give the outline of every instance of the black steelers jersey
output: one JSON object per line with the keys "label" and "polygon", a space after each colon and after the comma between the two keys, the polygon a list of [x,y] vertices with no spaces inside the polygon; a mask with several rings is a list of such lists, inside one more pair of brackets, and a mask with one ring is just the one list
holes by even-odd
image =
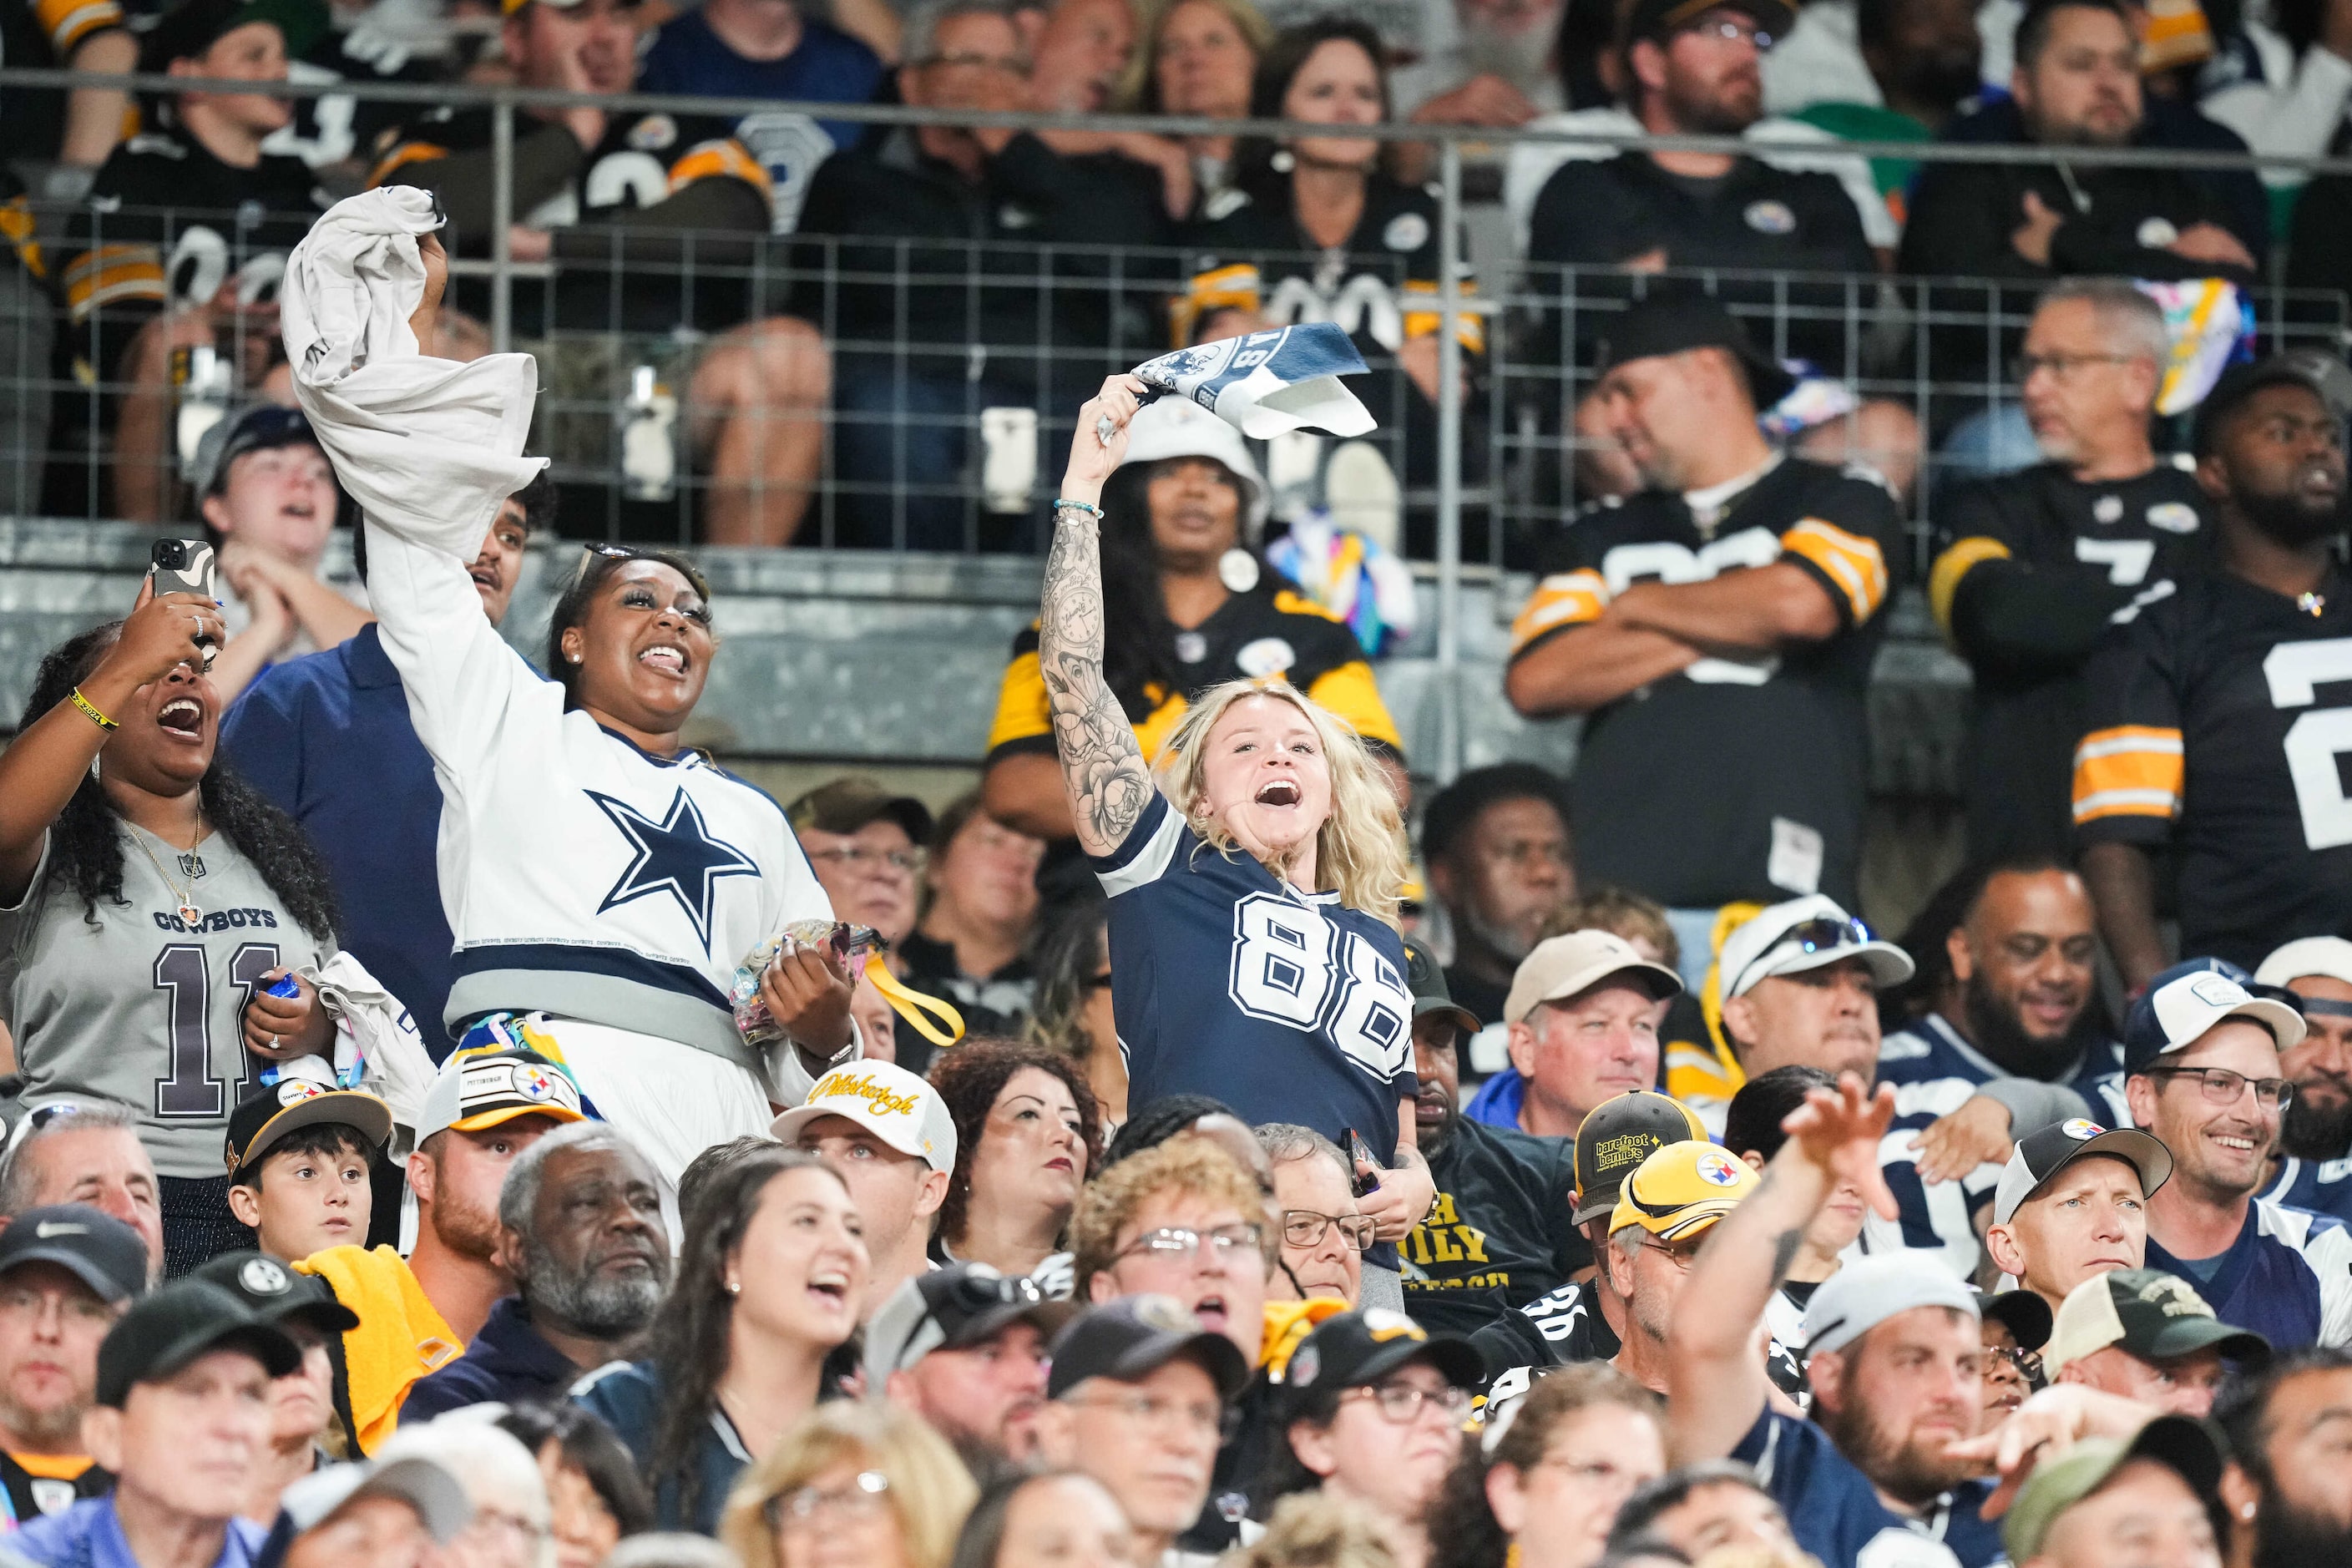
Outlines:
{"label": "black steelers jersey", "polygon": [[1706,527],[1686,497],[1654,490],[1583,510],[1549,548],[1536,589],[1512,627],[1513,662],[1600,616],[1614,595],[1643,579],[1685,584],[1788,560],[1817,580],[1836,605],[1842,629],[1828,639],[1749,658],[1711,657],[1602,708],[1587,718],[1570,787],[1580,879],[1633,889],[1673,907],[1714,907],[1742,900],[1770,901],[1819,891],[1853,906],[1868,767],[1864,692],[1883,630],[1892,563],[1902,560],[1902,527],[1893,497],[1870,472],[1785,458],[1733,497],[1715,499]]}
{"label": "black steelers jersey", "polygon": [[[1402,738],[1379,693],[1369,662],[1353,632],[1312,600],[1287,586],[1267,582],[1248,592],[1234,594],[1201,626],[1174,634],[1172,661],[1190,676],[1183,691],[1150,682],[1138,701],[1122,701],[1147,759],[1155,761],[1198,692],[1228,680],[1280,675],[1323,707],[1348,721],[1367,742],[1402,759]],[[1033,622],[1015,637],[989,739],[988,759],[1024,752],[1053,754],[1055,748],[1049,701],[1039,667],[1037,625]]]}
{"label": "black steelers jersey", "polygon": [[73,358],[100,380],[113,380],[129,341],[152,315],[165,308],[213,300],[264,305],[275,299],[288,254],[331,203],[307,163],[290,156],[264,156],[250,169],[226,164],[184,132],[168,127],[137,135],[116,148],[97,174],[85,203],[68,218],[52,266],[67,309]]}
{"label": "black steelers jersey", "polygon": [[2074,748],[2085,729],[2082,666],[2111,618],[2170,593],[2180,574],[2201,568],[2210,548],[2209,501],[2190,473],[2165,462],[2129,480],[2078,481],[2059,463],[2047,464],[1960,487],[1940,505],[1928,600],[1938,625],[1971,667],[1975,682],[1970,733],[1962,763],[1970,854],[1979,859],[2067,852],[2071,839],[2070,784]]}
{"label": "black steelers jersey", "polygon": [[2309,607],[2223,573],[2189,577],[2105,642],[2086,667],[2088,721],[2074,759],[2073,813],[2078,843],[2123,842],[2176,851],[2182,952],[2253,966],[2279,943],[2304,935],[2352,934],[2352,795],[2346,791],[2346,758],[2352,753],[2352,582],[2331,574],[2319,604]]}
{"label": "black steelers jersey", "polygon": [[[513,286],[513,318],[519,336],[572,330],[667,332],[682,321],[713,331],[735,325],[752,312],[742,261],[772,227],[772,176],[738,138],[728,117],[610,114],[603,141],[583,153],[567,131],[528,121],[517,126],[518,224],[556,231],[641,224],[635,216],[692,190],[711,199],[690,226],[698,231],[693,265],[683,269],[676,256],[631,255],[620,237],[608,233],[557,245],[560,266],[553,284],[521,279]],[[368,184],[437,186],[446,179],[488,178],[478,164],[452,177],[446,160],[490,148],[495,121],[489,110],[435,107],[383,135]],[[467,253],[488,255],[489,237],[459,230]],[[487,297],[461,288],[458,300],[487,316]]]}
{"label": "black steelers jersey", "polygon": [[1374,916],[1342,905],[1336,894],[1307,894],[1282,881],[1244,851],[1224,854],[1207,845],[1157,791],[1117,852],[1092,861],[1108,898],[1108,940],[1118,1037],[1129,1077],[1129,1103],[1139,1107],[1168,1094],[1196,1092],[1222,1100],[1251,1125],[1284,1121],[1309,1126],[1345,1148],[1352,1130],[1388,1164],[1399,1135],[1399,1108],[1417,1096],[1402,938]]}

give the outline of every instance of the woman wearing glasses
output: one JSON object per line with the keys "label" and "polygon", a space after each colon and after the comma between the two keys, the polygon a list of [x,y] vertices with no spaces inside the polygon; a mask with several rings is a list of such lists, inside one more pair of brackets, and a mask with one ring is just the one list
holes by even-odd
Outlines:
{"label": "woman wearing glasses", "polygon": [[1343,1151],[1314,1130],[1290,1123],[1268,1123],[1255,1130],[1272,1168],[1280,1247],[1268,1290],[1270,1300],[1334,1300],[1351,1309],[1361,1305],[1362,1256],[1374,1241],[1375,1223],[1361,1212],[1352,1188],[1349,1167]]}
{"label": "woman wearing glasses", "polygon": [[1465,1339],[1430,1335],[1400,1313],[1374,1310],[1339,1314],[1320,1323],[1291,1357],[1275,1417],[1286,1438],[1253,1492],[1254,1511],[1263,1516],[1283,1494],[1316,1489],[1363,1509],[1383,1524],[1401,1568],[1423,1568],[1429,1554],[1422,1517],[1462,1451],[1462,1427],[1470,1414],[1470,1391],[1486,1381],[1483,1359]]}
{"label": "woman wearing glasses", "polygon": [[902,1406],[877,1402],[841,1403],[822,1407],[788,1433],[744,1476],[730,1499],[719,1537],[745,1568],[947,1568],[978,1491],[970,1475],[946,1441]]}
{"label": "woman wearing glasses", "polygon": [[1252,1125],[1280,1121],[1308,1125],[1345,1148],[1357,1138],[1381,1173],[1363,1205],[1384,1241],[1401,1238],[1427,1213],[1435,1190],[1417,1147],[1411,1015],[1397,907],[1408,869],[1397,800],[1360,735],[1269,668],[1262,678],[1224,682],[1202,692],[1167,741],[1156,778],[1103,669],[1106,616],[1100,544],[1104,483],[1121,464],[1144,384],[1132,376],[1113,376],[1081,410],[1062,487],[1043,594],[1038,660],[1077,835],[1108,895],[1113,1004],[1129,1072],[1131,1106],[1182,1091],[1214,1095]]}
{"label": "woman wearing glasses", "polygon": [[1634,1489],[1666,1472],[1659,1397],[1605,1363],[1584,1363],[1554,1370],[1537,1380],[1524,1396],[1497,1411],[1491,1396],[1483,1432],[1465,1447],[1428,1514],[1429,1568],[1587,1568],[1600,1561],[1617,1511]]}
{"label": "woman wearing glasses", "polygon": [[[562,590],[547,628],[543,678],[491,627],[467,571],[505,495],[536,475],[538,461],[504,456],[516,437],[505,429],[435,445],[406,471],[387,475],[328,394],[303,384],[314,426],[365,511],[372,603],[441,788],[441,889],[457,945],[446,1016],[453,1036],[492,1015],[535,1013],[600,1114],[621,1127],[671,1184],[703,1147],[767,1130],[770,1098],[795,1104],[827,1062],[855,1051],[848,977],[811,948],[790,948],[762,980],[770,1008],[791,1037],[765,1060],[744,1046],[728,996],[744,955],[795,921],[833,920],[832,910],[776,803],[683,743],[718,647],[707,584],[689,562],[665,552],[592,545]],[[422,240],[428,282],[412,326],[427,334],[446,274],[438,242]],[[413,412],[445,430],[473,415],[455,396]],[[384,190],[385,210],[411,192]]]}

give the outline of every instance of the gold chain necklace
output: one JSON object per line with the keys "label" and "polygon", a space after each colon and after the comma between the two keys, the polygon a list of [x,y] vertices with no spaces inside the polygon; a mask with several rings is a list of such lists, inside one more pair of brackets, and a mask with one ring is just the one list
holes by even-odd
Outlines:
{"label": "gold chain necklace", "polygon": [[[146,842],[146,834],[133,824],[134,837],[169,891],[176,895],[180,900],[175,913],[193,929],[200,929],[204,917],[193,901],[193,885],[196,876],[192,869],[184,890],[173,883]],[[199,805],[195,834],[189,854],[192,862],[204,837],[204,821]]]}

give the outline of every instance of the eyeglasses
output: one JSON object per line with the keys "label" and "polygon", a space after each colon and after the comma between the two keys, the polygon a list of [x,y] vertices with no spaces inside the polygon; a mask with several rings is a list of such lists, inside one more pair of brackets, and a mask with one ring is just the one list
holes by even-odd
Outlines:
{"label": "eyeglasses", "polygon": [[1263,1247],[1263,1227],[1254,1223],[1241,1222],[1203,1232],[1185,1227],[1163,1226],[1145,1233],[1116,1255],[1119,1258],[1140,1255],[1171,1261],[1195,1258],[1205,1249],[1219,1265],[1229,1263],[1245,1254],[1261,1254]]}
{"label": "eyeglasses", "polygon": [[1182,1401],[1140,1394],[1104,1394],[1065,1402],[1110,1410],[1159,1436],[1204,1432],[1215,1434],[1221,1444],[1238,1427],[1239,1414],[1220,1405]]}
{"label": "eyeglasses", "polygon": [[1698,1252],[1697,1245],[1694,1244],[1687,1248],[1678,1247],[1658,1240],[1645,1238],[1642,1244],[1644,1250],[1655,1251],[1667,1258],[1675,1268],[1686,1272],[1694,1264]]}
{"label": "eyeglasses", "polygon": [[886,851],[865,847],[852,846],[811,852],[810,859],[830,861],[867,874],[883,865],[908,874],[919,872],[926,863],[926,852],[919,848],[894,849]]}
{"label": "eyeglasses", "polygon": [[1340,1396],[1344,1399],[1365,1399],[1376,1403],[1383,1418],[1395,1425],[1408,1425],[1416,1419],[1426,1406],[1437,1410],[1452,1423],[1466,1418],[1472,1400],[1467,1391],[1450,1385],[1433,1391],[1408,1384],[1386,1384],[1351,1388]]}
{"label": "eyeglasses", "polygon": [[880,1471],[869,1470],[856,1474],[846,1486],[831,1489],[805,1486],[769,1498],[762,1510],[771,1531],[780,1532],[793,1526],[804,1526],[823,1510],[845,1519],[866,1519],[876,1516],[885,1504],[890,1489],[888,1478]]}
{"label": "eyeglasses", "polygon": [[986,70],[1018,76],[1028,76],[1031,68],[1029,62],[1017,57],[998,57],[969,53],[934,55],[919,63],[926,68],[947,68]]}
{"label": "eyeglasses", "polygon": [[1342,1240],[1352,1249],[1360,1252],[1370,1248],[1376,1238],[1377,1221],[1367,1215],[1328,1215],[1312,1210],[1283,1210],[1280,1216],[1284,1242],[1290,1247],[1307,1247],[1318,1245],[1330,1226],[1338,1226]]}
{"label": "eyeglasses", "polygon": [[1745,40],[1752,44],[1759,54],[1769,53],[1776,42],[1774,36],[1749,24],[1727,17],[1719,17],[1711,21],[1701,21],[1683,30],[1687,33],[1716,41],[1730,43]]}
{"label": "eyeglasses", "polygon": [[2046,354],[2021,353],[2011,361],[2011,369],[2014,380],[2021,385],[2039,371],[2046,370],[2054,377],[2063,382],[2084,367],[2096,363],[2128,363],[2133,356],[2113,353],[2062,353]]}
{"label": "eyeglasses", "polygon": [[1612,1460],[1581,1458],[1564,1455],[1546,1457],[1524,1468],[1528,1471],[1557,1469],[1563,1472],[1572,1485],[1629,1494],[1639,1482],[1632,1472]]}
{"label": "eyeglasses", "polygon": [[2030,1387],[2040,1387],[2044,1365],[2039,1352],[2012,1346],[1988,1346],[1981,1364],[1982,1375],[1988,1381],[2021,1383]]}
{"label": "eyeglasses", "polygon": [[2158,1079],[2188,1077],[2200,1079],[2205,1101],[2217,1105],[2233,1105],[2251,1086],[2258,1103],[2265,1110],[2280,1110],[2292,1099],[2296,1085],[2291,1080],[2278,1078],[2252,1079],[2230,1069],[2215,1068],[2149,1068],[2141,1076]]}

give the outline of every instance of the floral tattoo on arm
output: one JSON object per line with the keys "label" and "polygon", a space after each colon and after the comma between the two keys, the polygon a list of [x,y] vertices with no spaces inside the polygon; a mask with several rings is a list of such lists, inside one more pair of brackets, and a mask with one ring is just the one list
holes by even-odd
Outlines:
{"label": "floral tattoo on arm", "polygon": [[1154,786],[1129,721],[1103,676],[1105,606],[1100,577],[1097,521],[1073,507],[1059,510],[1043,587],[1039,652],[1056,747],[1079,840],[1089,854],[1110,854],[1121,845],[1147,806]]}

